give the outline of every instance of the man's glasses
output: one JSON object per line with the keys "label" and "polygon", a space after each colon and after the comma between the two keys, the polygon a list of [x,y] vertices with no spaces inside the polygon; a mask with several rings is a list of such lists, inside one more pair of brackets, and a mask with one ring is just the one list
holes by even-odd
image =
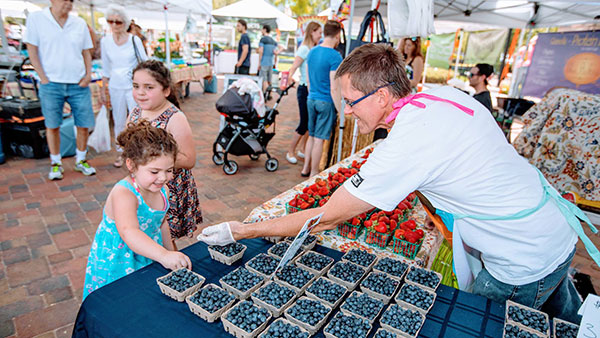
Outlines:
{"label": "man's glasses", "polygon": [[479,74],[469,73],[468,76],[470,78],[481,75],[482,74]]}
{"label": "man's glasses", "polygon": [[369,93],[365,95],[354,101],[348,101],[348,100],[344,98],[342,99],[344,103],[345,104],[352,108],[352,107],[368,97],[372,95],[378,91],[380,89],[385,87],[390,86],[395,84],[395,82],[391,82],[384,85],[377,87],[376,89]]}
{"label": "man's glasses", "polygon": [[124,22],[123,21],[115,20],[107,20],[107,23],[112,25],[113,24],[118,25],[122,25]]}

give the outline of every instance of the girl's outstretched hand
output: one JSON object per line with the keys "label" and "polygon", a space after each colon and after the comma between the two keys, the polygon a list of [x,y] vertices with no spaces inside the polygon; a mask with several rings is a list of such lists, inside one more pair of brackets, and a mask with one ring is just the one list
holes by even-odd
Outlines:
{"label": "girl's outstretched hand", "polygon": [[188,256],[178,251],[167,251],[161,258],[159,262],[164,267],[171,270],[176,270],[182,268],[186,268],[191,270],[192,266],[191,262]]}

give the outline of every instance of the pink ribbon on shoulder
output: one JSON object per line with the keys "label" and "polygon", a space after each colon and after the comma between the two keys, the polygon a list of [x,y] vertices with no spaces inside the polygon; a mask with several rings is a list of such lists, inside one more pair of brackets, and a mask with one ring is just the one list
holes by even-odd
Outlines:
{"label": "pink ribbon on shoulder", "polygon": [[418,99],[423,98],[435,101],[445,102],[453,105],[464,112],[473,117],[474,113],[473,110],[453,101],[445,99],[432,95],[424,93],[418,93],[416,94],[410,95],[400,99],[393,104],[393,110],[390,114],[386,119],[385,122],[388,123],[392,122],[397,116],[400,111],[405,105],[410,104],[420,108],[426,108],[425,104],[415,100]]}

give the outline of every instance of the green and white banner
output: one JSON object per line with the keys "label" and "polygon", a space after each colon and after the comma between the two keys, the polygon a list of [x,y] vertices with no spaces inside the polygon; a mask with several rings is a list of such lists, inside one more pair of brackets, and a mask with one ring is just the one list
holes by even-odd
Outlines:
{"label": "green and white banner", "polygon": [[503,29],[501,30],[492,30],[476,32],[469,32],[468,41],[464,61],[465,64],[487,63],[493,65],[497,64],[500,56],[506,46],[506,40],[508,37],[508,30]]}
{"label": "green and white banner", "polygon": [[427,62],[428,66],[442,68],[448,68],[451,55],[452,55],[453,50],[455,33],[451,33],[447,34],[431,35],[430,38],[430,45],[427,52],[428,53]]}

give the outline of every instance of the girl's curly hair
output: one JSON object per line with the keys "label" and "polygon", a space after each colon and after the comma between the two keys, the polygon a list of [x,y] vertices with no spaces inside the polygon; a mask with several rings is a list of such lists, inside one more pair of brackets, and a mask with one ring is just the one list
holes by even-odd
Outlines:
{"label": "girl's curly hair", "polygon": [[151,125],[145,118],[136,123],[129,122],[127,127],[117,138],[117,143],[123,149],[122,158],[128,158],[132,160],[136,166],[143,165],[147,163],[154,158],[164,155],[172,156],[175,162],[178,149],[177,144],[171,133],[163,129],[157,128]]}

